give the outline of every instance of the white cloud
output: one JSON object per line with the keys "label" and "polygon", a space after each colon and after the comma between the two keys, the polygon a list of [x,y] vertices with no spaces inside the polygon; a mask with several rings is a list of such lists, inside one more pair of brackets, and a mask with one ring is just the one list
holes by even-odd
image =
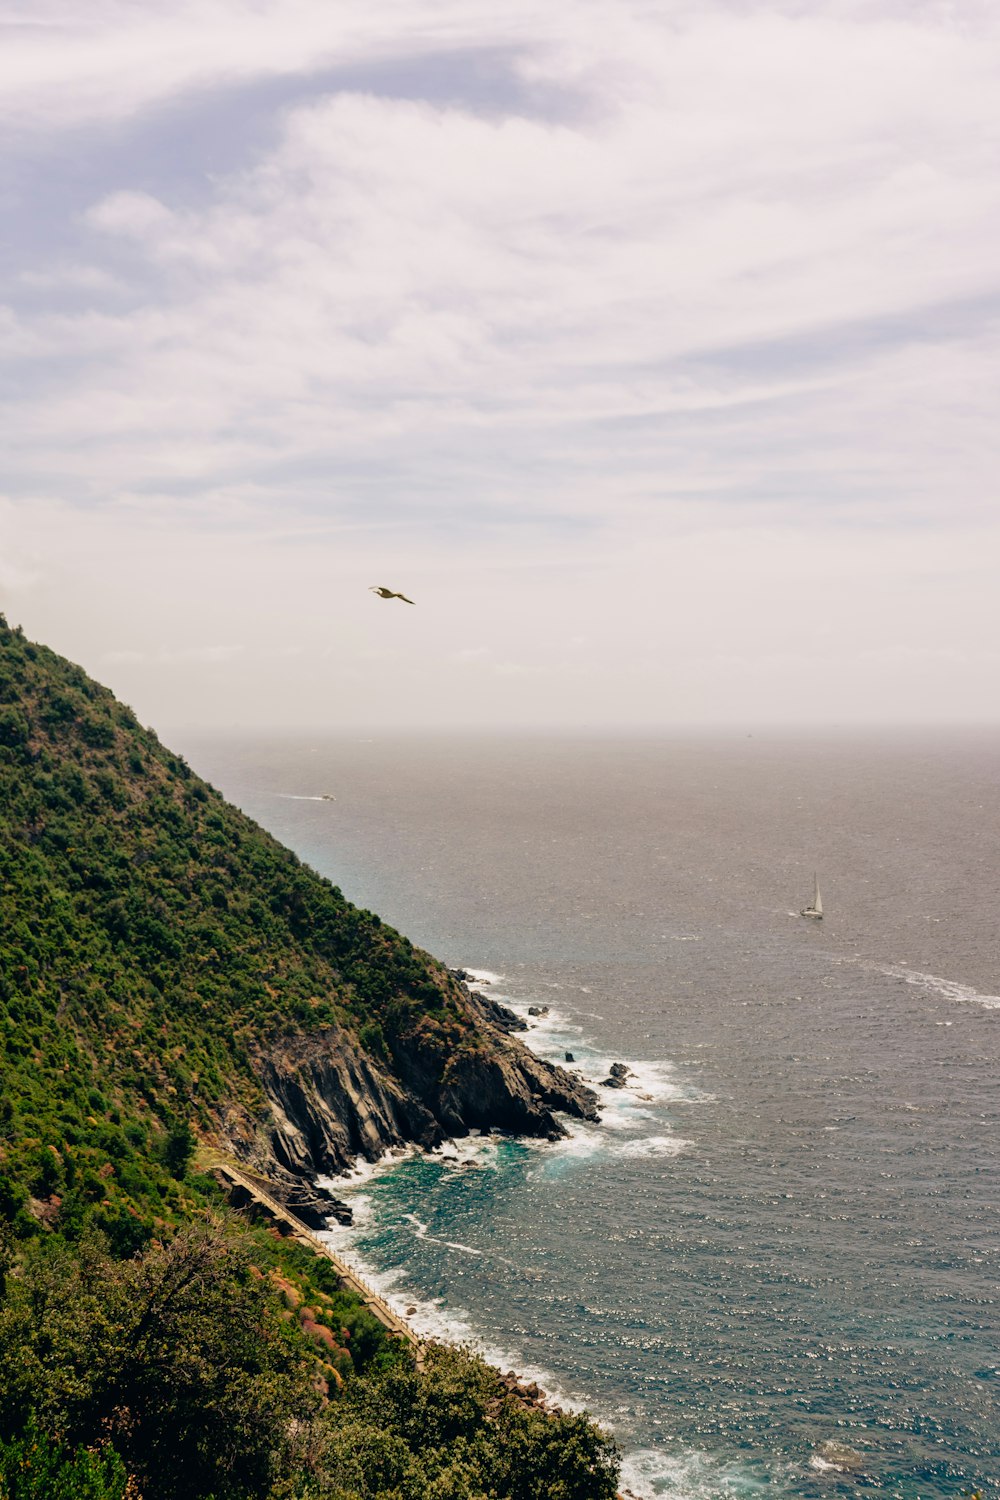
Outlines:
{"label": "white cloud", "polygon": [[[2,312],[4,344],[22,373],[3,406],[11,501],[3,514],[22,555],[47,559],[16,586],[58,634],[61,609],[89,610],[95,648],[182,714],[168,667],[212,665],[203,642],[234,639],[224,686],[198,713],[252,715],[258,680],[290,711],[316,712],[312,673],[331,673],[356,719],[371,711],[363,673],[338,663],[380,660],[394,708],[406,717],[442,691],[462,696],[462,713],[590,718],[593,682],[609,716],[748,714],[747,681],[765,704],[811,713],[802,662],[823,657],[828,708],[912,715],[930,683],[951,716],[982,701],[973,679],[996,614],[990,561],[996,503],[993,394],[1000,369],[997,284],[1000,19],[981,8],[855,4],[555,5],[432,5],[216,4],[160,8],[47,6],[0,57],[22,133],[121,121],[196,89],[224,92],[236,82],[407,58],[418,93],[421,57],[440,48],[514,48],[503,64],[550,109],[463,107],[360,90],[285,105],[272,142],[240,171],[148,188],[140,162],[99,191],[81,217],[77,274],[61,250],[20,279],[35,299]],[[383,575],[427,591],[401,645],[395,618],[372,615],[360,592]],[[37,515],[56,514],[84,560],[85,600],[60,537],[38,531]],[[836,637],[799,646],[805,619],[818,610]],[[150,617],[123,657],[122,617]],[[582,667],[577,627],[593,642]]]}

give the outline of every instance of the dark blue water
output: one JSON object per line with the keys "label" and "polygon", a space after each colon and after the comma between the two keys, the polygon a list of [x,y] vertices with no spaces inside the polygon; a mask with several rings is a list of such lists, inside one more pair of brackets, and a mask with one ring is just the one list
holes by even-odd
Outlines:
{"label": "dark blue water", "polygon": [[[615,1060],[633,1069],[625,1091],[601,1090],[605,1118],[554,1147],[477,1138],[442,1158],[412,1157],[353,1186],[358,1221],[342,1243],[424,1328],[467,1339],[607,1420],[627,1454],[625,1482],[637,1495],[724,1496],[765,1488],[775,1495],[836,1497],[864,1490],[909,1500],[1000,1492],[1000,1100],[1000,737],[986,733],[885,738],[660,740],[233,740],[183,744],[193,765],[355,899],[449,962],[484,971],[493,993],[519,1006],[548,1005],[528,1041],[598,1084]],[[827,916],[813,924],[794,914],[810,898],[817,868]]]}

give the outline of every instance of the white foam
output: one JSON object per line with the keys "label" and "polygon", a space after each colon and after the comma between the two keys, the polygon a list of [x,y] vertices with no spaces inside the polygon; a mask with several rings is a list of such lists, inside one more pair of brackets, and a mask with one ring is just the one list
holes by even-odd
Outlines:
{"label": "white foam", "polygon": [[482,1250],[464,1244],[460,1242],[454,1242],[442,1239],[430,1233],[430,1226],[412,1213],[403,1213],[402,1218],[413,1225],[415,1238],[474,1256],[479,1257],[485,1255]]}
{"label": "white foam", "polygon": [[496,1170],[499,1165],[498,1155],[502,1137],[471,1135],[464,1138],[449,1139],[441,1148],[427,1155],[427,1160],[438,1163],[452,1176],[471,1169]]}
{"label": "white foam", "polygon": [[555,1142],[533,1140],[523,1143],[540,1156],[539,1163],[525,1174],[529,1180],[558,1174],[567,1159],[588,1159],[607,1149],[607,1139],[601,1126],[565,1118],[561,1123],[567,1134]]}
{"label": "white foam", "polygon": [[485,969],[474,969],[463,965],[464,972],[476,983],[488,986],[502,982],[505,976]]}
{"label": "white foam", "polygon": [[636,1103],[623,1091],[616,1091],[613,1100],[609,1094],[607,1103],[602,1102],[602,1124],[605,1130],[616,1132],[630,1132],[642,1127],[649,1122],[658,1119],[652,1111]]}
{"label": "white foam", "polygon": [[353,1167],[346,1172],[336,1176],[317,1176],[317,1184],[338,1196],[371,1181],[376,1177],[391,1169],[405,1160],[418,1154],[420,1149],[416,1145],[389,1147],[375,1162],[369,1162],[361,1158],[357,1159]]}
{"label": "white foam", "polygon": [[539,1008],[537,1002],[514,1000],[506,996],[497,996],[504,1004],[527,1023],[529,1033],[534,1034],[533,1050],[539,1050],[538,1043],[555,1045],[555,1039],[563,1037],[580,1037],[584,1029],[566,1013],[548,1005],[544,1014],[534,1015],[529,1014],[530,1009]]}
{"label": "white foam", "polygon": [[691,1450],[669,1453],[661,1449],[647,1448],[624,1454],[622,1461],[621,1474],[622,1494],[637,1500],[726,1500],[763,1491],[768,1482],[733,1463],[720,1461],[701,1451]]}
{"label": "white foam", "polygon": [[986,1009],[1000,1009],[1000,995],[983,994],[971,986],[912,969],[902,964],[892,965],[876,965],[877,971],[887,976],[902,979],[908,984],[932,991],[952,1001],[977,1004]]}
{"label": "white foam", "polygon": [[297,800],[317,802],[327,802],[337,800],[331,795],[311,795],[280,793],[274,795],[286,800]]}
{"label": "white foam", "polygon": [[[528,1014],[535,1003],[501,994],[496,997],[527,1022],[529,1030],[517,1038],[540,1058],[565,1068],[596,1093],[601,1117],[599,1125],[561,1119],[567,1136],[557,1143],[543,1143],[544,1158],[526,1174],[531,1178],[559,1175],[569,1159],[586,1160],[605,1150],[620,1157],[635,1159],[675,1156],[694,1143],[665,1133],[670,1127],[657,1110],[674,1102],[704,1102],[712,1097],[679,1077],[672,1063],[662,1060],[623,1059],[620,1055],[604,1055],[586,1039],[583,1026],[566,1011],[549,1006],[541,1017]],[[628,1072],[620,1088],[601,1087],[614,1064],[624,1062]],[[642,1131],[642,1137],[612,1146],[615,1136],[633,1136]],[[567,1064],[565,1052],[572,1051],[574,1060]]]}
{"label": "white foam", "polygon": [[[585,1398],[562,1387],[554,1373],[525,1360],[517,1350],[491,1343],[477,1332],[469,1312],[460,1306],[446,1306],[442,1298],[427,1299],[413,1293],[407,1282],[406,1266],[402,1265],[383,1270],[377,1269],[353,1249],[349,1261],[364,1279],[383,1299],[421,1338],[460,1345],[472,1350],[492,1365],[503,1370],[514,1369],[523,1382],[537,1384],[550,1403],[572,1411],[583,1410],[587,1404]],[[338,1230],[332,1229],[319,1235],[339,1253],[344,1240]],[[470,1247],[443,1241],[449,1247],[481,1255]],[[352,1230],[339,1227],[349,1238]]]}
{"label": "white foam", "polygon": [[[585,1041],[584,1028],[567,1013],[550,1007],[544,1016],[529,1016],[531,1002],[500,996],[502,1002],[528,1023],[528,1032],[518,1034],[520,1040],[543,1059],[568,1069],[590,1087],[598,1091],[601,1111],[634,1106],[635,1100],[659,1105],[681,1100],[688,1102],[703,1102],[711,1097],[679,1078],[672,1063],[661,1060],[626,1059],[619,1054],[602,1054]],[[600,1084],[609,1076],[611,1065],[623,1061],[629,1070],[621,1090],[600,1089]],[[574,1052],[573,1063],[565,1063],[565,1051]]]}
{"label": "white foam", "polygon": [[615,1148],[615,1155],[628,1158],[640,1158],[664,1156],[675,1156],[694,1144],[692,1141],[676,1136],[651,1136],[622,1143]]}
{"label": "white foam", "polygon": [[623,1061],[630,1070],[624,1081],[626,1089],[615,1092],[634,1094],[640,1101],[658,1104],[666,1104],[680,1100],[687,1102],[703,1102],[709,1097],[690,1083],[679,1079],[674,1065],[666,1061],[632,1060],[611,1057],[601,1059],[597,1065],[602,1077],[607,1077],[613,1062]]}

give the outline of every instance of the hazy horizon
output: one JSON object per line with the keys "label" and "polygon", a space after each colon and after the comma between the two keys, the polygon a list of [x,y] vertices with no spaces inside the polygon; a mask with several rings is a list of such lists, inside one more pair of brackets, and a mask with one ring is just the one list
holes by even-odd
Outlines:
{"label": "hazy horizon", "polygon": [[593,741],[693,740],[716,744],[758,739],[762,745],[824,744],[841,739],[865,744],[932,743],[937,739],[978,738],[994,739],[1000,731],[997,720],[910,723],[860,722],[729,724],[725,723],[625,724],[608,725],[581,724],[507,723],[467,725],[415,724],[276,725],[233,722],[225,725],[176,724],[148,725],[169,748],[183,752],[183,745],[224,743],[232,741],[297,745],[314,738],[318,746],[346,743],[386,742],[398,740],[468,742],[504,740],[575,743]]}
{"label": "hazy horizon", "polygon": [[[0,478],[0,610],[105,682],[149,723],[529,727],[1000,722],[992,683],[1000,666],[1000,552],[995,395],[1000,379],[1000,178],[1000,14],[976,0],[793,3],[561,0],[542,14],[522,1],[408,0],[406,7],[170,0],[153,12],[104,0],[13,0],[0,53],[1,196],[7,233],[0,251],[4,470]],[[417,607],[375,598],[373,584],[406,592]]]}

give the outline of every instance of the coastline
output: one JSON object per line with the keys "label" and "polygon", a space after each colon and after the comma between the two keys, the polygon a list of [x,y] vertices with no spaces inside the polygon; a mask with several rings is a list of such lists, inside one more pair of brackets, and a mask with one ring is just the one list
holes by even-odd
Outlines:
{"label": "coastline", "polygon": [[[587,1411],[597,1423],[616,1436],[613,1414],[594,1409],[599,1404],[592,1395],[571,1388],[554,1372],[525,1357],[523,1350],[504,1347],[478,1331],[476,1313],[449,1296],[427,1297],[406,1284],[410,1269],[405,1261],[381,1270],[358,1246],[373,1229],[380,1186],[409,1165],[436,1164],[448,1179],[499,1169],[497,1158],[504,1144],[537,1157],[539,1171],[561,1159],[591,1155],[597,1152],[674,1156],[692,1143],[677,1135],[665,1133],[653,1110],[678,1100],[705,1100],[708,1096],[680,1081],[669,1063],[620,1062],[627,1076],[602,1089],[614,1061],[584,1039],[584,1028],[552,1006],[476,992],[503,983],[504,975],[468,967],[451,972],[471,988],[473,999],[488,1000],[516,1022],[516,1037],[540,1060],[565,1066],[578,1081],[600,1095],[599,1122],[585,1122],[558,1116],[566,1135],[556,1142],[493,1131],[449,1138],[429,1150],[416,1144],[388,1149],[376,1162],[357,1161],[349,1172],[316,1179],[320,1187],[344,1197],[354,1210],[352,1223],[331,1225],[320,1236],[340,1256],[355,1265],[399,1317],[424,1341],[458,1344],[471,1349],[500,1372],[509,1390],[526,1406],[554,1415]],[[679,1461],[662,1451],[622,1450],[621,1496],[634,1500],[654,1500],[662,1467]],[[401,1215],[414,1239],[436,1245],[450,1254],[483,1257],[483,1250],[431,1233],[429,1224],[410,1213]],[[566,1060],[565,1034],[579,1038],[580,1065]],[[652,1130],[637,1141],[621,1139],[644,1121]]]}

